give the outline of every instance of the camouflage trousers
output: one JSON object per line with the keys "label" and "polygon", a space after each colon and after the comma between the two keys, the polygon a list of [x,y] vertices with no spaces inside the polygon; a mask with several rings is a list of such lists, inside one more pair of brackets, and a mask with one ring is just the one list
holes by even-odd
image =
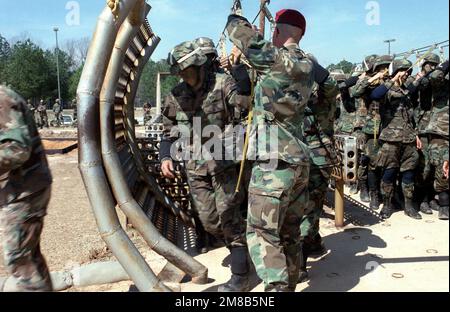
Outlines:
{"label": "camouflage trousers", "polygon": [[325,197],[327,192],[329,180],[331,179],[332,167],[326,168],[320,168],[313,164],[311,164],[308,189],[309,191],[309,201],[301,221],[301,225],[300,227],[302,239],[306,238],[313,239],[319,233],[320,217],[323,211]]}
{"label": "camouflage trousers", "polygon": [[238,177],[238,168],[234,166],[219,174],[213,176],[209,175],[205,176],[195,175],[187,170],[187,178],[190,189],[192,202],[205,231],[218,238],[225,240],[227,247],[246,247],[245,236],[245,224],[240,212],[240,208],[244,198],[244,192],[235,193],[236,189]]}
{"label": "camouflage trousers", "polygon": [[432,138],[429,143],[427,150],[427,154],[429,155],[429,160],[431,171],[434,175],[434,187],[436,192],[439,193],[444,192],[449,190],[449,181],[445,178],[443,170],[443,166],[445,159],[446,161],[444,154],[448,153],[449,145],[449,141],[444,139],[436,138]]}
{"label": "camouflage trousers", "polygon": [[49,127],[48,120],[48,116],[46,115],[39,115],[39,122],[38,124],[40,128],[47,127],[47,128]]}
{"label": "camouflage trousers", "polygon": [[32,195],[20,201],[11,203],[0,208],[0,220],[3,233],[4,262],[8,272],[17,280],[17,288],[21,291],[52,291],[52,284],[48,268],[45,259],[41,253],[40,246],[40,238],[43,227],[43,221],[50,198],[51,191],[50,187],[40,192]]}
{"label": "camouflage trousers", "polygon": [[417,183],[422,184],[428,184],[431,179],[430,174],[430,167],[429,150],[428,152],[429,146],[429,141],[427,136],[420,136],[420,139],[422,143],[423,148],[420,150],[418,150],[419,158],[418,165],[416,171],[416,173]]}
{"label": "camouflage trousers", "polygon": [[400,169],[400,172],[415,170],[418,165],[419,161],[419,154],[418,154],[415,142],[406,144],[399,142],[383,142],[381,149],[378,155],[377,162],[377,166],[385,169]]}
{"label": "camouflage trousers", "polygon": [[250,255],[258,275],[264,281],[266,292],[278,285],[285,287],[293,287],[297,284],[301,258],[300,223],[308,202],[308,194],[309,166],[292,165],[281,162],[275,170],[266,168],[263,163],[254,163],[249,189],[249,195],[247,229],[247,241]]}
{"label": "camouflage trousers", "polygon": [[61,125],[61,113],[55,113],[55,120],[57,127],[60,127]]}

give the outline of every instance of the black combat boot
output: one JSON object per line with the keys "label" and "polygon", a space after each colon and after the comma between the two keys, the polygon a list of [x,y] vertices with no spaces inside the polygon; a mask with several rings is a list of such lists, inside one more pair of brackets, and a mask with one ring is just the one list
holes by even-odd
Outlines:
{"label": "black combat boot", "polygon": [[317,234],[311,242],[307,245],[308,256],[313,258],[318,257],[325,255],[328,251],[325,246],[323,242],[322,238],[320,234]]}
{"label": "black combat boot", "polygon": [[355,183],[351,185],[349,191],[350,194],[352,195],[356,195],[358,192],[358,185],[359,184]]}
{"label": "black combat boot", "polygon": [[209,236],[208,233],[201,228],[197,230],[196,247],[197,251],[201,254],[204,254],[209,252],[210,248],[209,240]]}
{"label": "black combat boot", "polygon": [[441,192],[439,195],[439,219],[442,220],[449,220],[449,192],[447,191],[445,192]]}
{"label": "black combat boot", "polygon": [[225,284],[219,287],[218,292],[246,292],[250,291],[249,270],[249,261],[248,252],[246,247],[233,247],[229,250],[231,251],[231,268],[232,276],[230,280]]}
{"label": "black combat boot", "polygon": [[393,184],[388,184],[384,182],[381,182],[381,186],[383,195],[383,207],[380,213],[381,218],[385,220],[389,219],[393,213],[394,212],[392,202],[394,188]]}
{"label": "black combat boot", "polygon": [[421,212],[428,215],[432,215],[433,213],[433,211],[430,206],[427,200],[424,200],[420,205],[420,212]]}
{"label": "black combat boot", "polygon": [[300,262],[300,267],[298,279],[298,283],[303,283],[307,281],[309,277],[307,269],[307,262],[309,254],[308,251],[309,253],[308,247],[306,243],[303,243],[302,246]]}
{"label": "black combat boot", "polygon": [[416,220],[420,220],[423,218],[422,217],[418,211],[414,208],[413,202],[414,188],[414,184],[402,184],[402,188],[405,201],[405,206],[404,211],[407,216]]}
{"label": "black combat boot", "polygon": [[379,210],[380,206],[379,196],[378,191],[370,191],[370,209],[375,210]]}
{"label": "black combat boot", "polygon": [[434,199],[432,199],[429,203],[430,208],[434,211],[439,211],[440,206],[439,206],[438,202]]}
{"label": "black combat boot", "polygon": [[441,206],[439,209],[439,219],[442,220],[449,220],[449,206]]}
{"label": "black combat boot", "polygon": [[369,194],[369,192],[367,182],[366,180],[361,180],[359,181],[360,191],[360,197],[361,201],[365,203],[369,203],[371,200]]}

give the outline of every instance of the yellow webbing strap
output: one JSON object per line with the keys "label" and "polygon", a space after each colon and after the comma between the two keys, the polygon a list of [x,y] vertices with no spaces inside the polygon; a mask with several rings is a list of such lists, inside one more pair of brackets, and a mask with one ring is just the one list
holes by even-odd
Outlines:
{"label": "yellow webbing strap", "polygon": [[243,174],[244,176],[245,163],[247,159],[247,155],[249,144],[250,138],[250,134],[253,121],[253,101],[255,97],[255,70],[252,70],[251,85],[251,98],[247,120],[247,125],[245,141],[244,140],[243,158],[241,162],[239,175],[235,192],[237,193],[240,191],[240,187],[242,182]]}

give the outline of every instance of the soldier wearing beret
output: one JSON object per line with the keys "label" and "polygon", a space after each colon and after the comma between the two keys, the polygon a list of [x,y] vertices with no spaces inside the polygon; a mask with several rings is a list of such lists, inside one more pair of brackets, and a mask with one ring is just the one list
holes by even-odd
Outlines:
{"label": "soldier wearing beret", "polygon": [[[300,223],[308,198],[309,162],[309,148],[302,142],[303,136],[300,125],[304,122],[305,108],[311,95],[314,82],[313,62],[299,47],[299,43],[306,31],[306,20],[300,12],[293,10],[281,10],[276,17],[276,25],[272,42],[265,41],[246,19],[237,15],[230,15],[226,29],[232,42],[243,54],[249,63],[257,72],[260,78],[256,86],[253,113],[252,134],[258,132],[271,133],[267,135],[258,135],[258,144],[256,148],[249,190],[249,197],[247,231],[247,239],[251,257],[258,275],[264,282],[265,290],[274,292],[294,291],[298,281],[301,258]],[[272,142],[276,143],[274,148],[266,149]],[[258,131],[261,128],[269,130]]]}

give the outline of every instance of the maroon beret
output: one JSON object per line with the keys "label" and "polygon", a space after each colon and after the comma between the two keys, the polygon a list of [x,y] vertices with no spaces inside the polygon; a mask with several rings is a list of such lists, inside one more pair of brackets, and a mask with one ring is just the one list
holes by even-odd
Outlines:
{"label": "maroon beret", "polygon": [[285,9],[278,12],[277,11],[276,17],[275,19],[276,23],[292,25],[293,26],[298,27],[304,30],[304,34],[306,31],[306,20],[303,14],[302,14],[298,11],[290,9]]}

